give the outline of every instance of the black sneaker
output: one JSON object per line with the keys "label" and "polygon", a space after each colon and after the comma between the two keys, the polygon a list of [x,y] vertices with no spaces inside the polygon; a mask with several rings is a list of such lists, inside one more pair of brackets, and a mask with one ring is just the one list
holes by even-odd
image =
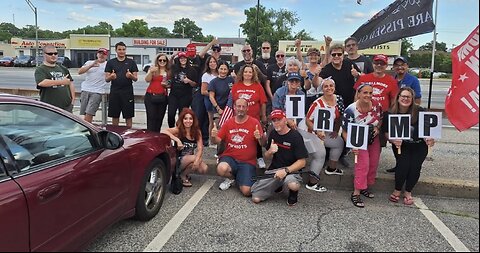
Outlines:
{"label": "black sneaker", "polygon": [[333,169],[329,167],[327,167],[324,171],[325,174],[330,175],[343,175],[343,171],[341,169],[337,168]]}
{"label": "black sneaker", "polygon": [[289,193],[287,201],[288,206],[295,206],[298,201],[298,191],[295,191],[289,190]]}
{"label": "black sneaker", "polygon": [[388,169],[385,171],[388,173],[395,173],[396,167],[392,167],[394,168]]}

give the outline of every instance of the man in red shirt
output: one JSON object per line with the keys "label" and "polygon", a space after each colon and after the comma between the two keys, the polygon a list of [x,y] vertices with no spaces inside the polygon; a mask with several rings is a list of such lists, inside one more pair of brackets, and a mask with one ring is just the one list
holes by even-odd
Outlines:
{"label": "man in red shirt", "polygon": [[214,143],[219,144],[222,140],[225,144],[225,151],[221,154],[217,168],[217,174],[227,179],[220,184],[220,189],[225,190],[229,188],[236,178],[240,190],[244,196],[251,196],[251,187],[254,183],[252,177],[256,175],[256,165],[257,143],[263,146],[266,140],[263,131],[261,123],[255,118],[247,115],[248,107],[248,103],[246,99],[240,98],[234,102],[235,117],[228,120],[223,124],[219,132],[215,127],[212,130],[211,136]]}
{"label": "man in red shirt", "polygon": [[374,72],[360,76],[354,86],[355,91],[360,85],[367,83],[373,87],[373,97],[372,99],[377,101],[381,104],[383,112],[388,111],[392,103],[395,99],[398,92],[398,86],[396,80],[391,76],[386,74],[386,69],[388,65],[388,57],[382,54],[374,56],[373,60]]}

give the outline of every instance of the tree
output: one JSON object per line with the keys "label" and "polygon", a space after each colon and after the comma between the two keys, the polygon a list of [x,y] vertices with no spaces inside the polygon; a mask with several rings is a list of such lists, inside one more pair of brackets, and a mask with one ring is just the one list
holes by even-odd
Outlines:
{"label": "tree", "polygon": [[194,40],[199,41],[203,41],[204,37],[202,33],[202,28],[199,27],[195,24],[196,23],[188,18],[183,18],[174,22],[174,27],[172,31],[175,37],[180,38],[184,37],[188,38],[192,38]]}
{"label": "tree", "polygon": [[413,50],[413,44],[411,38],[403,38],[401,41],[401,55],[406,57],[410,56],[410,51]]}
{"label": "tree", "polygon": [[[283,9],[278,11],[271,9],[267,11],[264,6],[260,5],[258,12],[258,27],[257,24],[257,7],[252,7],[244,11],[244,12],[247,17],[247,21],[239,26],[242,28],[243,33],[247,35],[247,42],[252,45],[252,48],[257,49],[256,52],[260,52],[259,47],[263,41],[269,41],[272,46],[272,51],[276,51],[278,48],[278,40],[284,40],[293,39],[292,30],[299,20],[296,13]],[[303,29],[303,33],[307,34]]]}
{"label": "tree", "polygon": [[[440,51],[447,52],[447,47],[446,43],[442,42],[436,42],[436,47],[435,45],[436,51]],[[433,40],[432,42],[429,42],[424,45],[420,46],[418,50],[427,51],[432,51]]]}
{"label": "tree", "polygon": [[14,25],[10,23],[8,23],[2,22],[4,23],[0,23],[0,41],[10,42],[8,41],[10,41],[12,37],[16,37],[20,35],[20,29],[19,29]]}
{"label": "tree", "polygon": [[151,27],[149,31],[149,37],[154,38],[170,38],[173,36],[167,28],[163,27]]}
{"label": "tree", "polygon": [[143,19],[134,19],[136,20],[132,20],[128,23],[122,23],[122,28],[117,29],[116,32],[118,36],[131,37],[148,37],[149,32],[148,25]]}

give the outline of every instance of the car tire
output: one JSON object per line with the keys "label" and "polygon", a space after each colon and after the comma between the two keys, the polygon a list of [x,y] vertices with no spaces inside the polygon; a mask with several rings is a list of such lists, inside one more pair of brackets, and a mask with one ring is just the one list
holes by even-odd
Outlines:
{"label": "car tire", "polygon": [[137,198],[135,210],[135,219],[142,221],[147,221],[153,218],[159,211],[163,203],[166,191],[167,180],[166,175],[166,167],[164,163],[158,159],[152,160],[152,162],[146,170],[145,170],[141,185],[138,193]]}

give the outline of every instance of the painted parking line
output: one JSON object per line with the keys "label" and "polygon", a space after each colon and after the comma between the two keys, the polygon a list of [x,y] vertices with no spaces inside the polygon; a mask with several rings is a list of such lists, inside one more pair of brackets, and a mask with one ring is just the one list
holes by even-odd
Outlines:
{"label": "painted parking line", "polygon": [[458,238],[436,215],[431,211],[429,209],[423,202],[420,198],[413,198],[415,199],[414,204],[419,208],[422,213],[434,226],[454,249],[457,252],[470,252],[470,251]]}
{"label": "painted parking line", "polygon": [[200,188],[187,202],[176,214],[165,226],[149,244],[142,252],[159,252],[188,216],[213,185],[215,184],[216,180],[207,180]]}

